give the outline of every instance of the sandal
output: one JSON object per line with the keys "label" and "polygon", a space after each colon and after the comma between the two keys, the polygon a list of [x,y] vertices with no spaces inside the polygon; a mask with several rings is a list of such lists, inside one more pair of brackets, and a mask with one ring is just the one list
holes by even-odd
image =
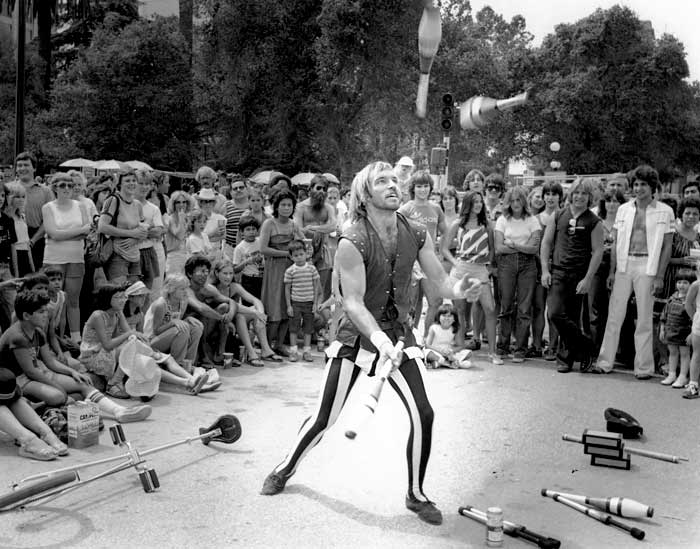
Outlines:
{"label": "sandal", "polygon": [[264,362],[259,358],[252,358],[254,359],[250,359],[246,362],[253,367],[264,367]]}
{"label": "sandal", "polygon": [[205,373],[191,379],[192,384],[191,387],[187,387],[190,394],[195,395],[199,394],[204,386],[208,381],[208,375]]}
{"label": "sandal", "polygon": [[19,456],[42,461],[50,461],[56,459],[58,453],[54,449],[43,441],[36,437],[22,443],[18,451]]}
{"label": "sandal", "polygon": [[266,355],[262,355],[261,358],[264,361],[275,362],[280,363],[278,362],[283,362],[283,359],[279,356],[273,352],[272,354]]}
{"label": "sandal", "polygon": [[49,431],[41,435],[41,440],[47,444],[60,456],[64,456],[68,455],[69,451],[68,446],[60,440],[54,432],[49,430]]}

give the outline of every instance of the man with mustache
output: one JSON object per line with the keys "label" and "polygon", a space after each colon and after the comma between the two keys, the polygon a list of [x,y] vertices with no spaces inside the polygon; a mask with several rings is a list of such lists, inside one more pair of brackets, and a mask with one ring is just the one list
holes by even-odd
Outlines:
{"label": "man with mustache", "polygon": [[304,233],[305,237],[312,240],[314,252],[312,261],[320,277],[322,292],[321,302],[325,301],[331,295],[331,274],[333,263],[328,243],[328,235],[336,230],[336,215],[333,207],[326,203],[326,194],[328,187],[328,180],[323,175],[316,175],[311,179],[308,198],[298,203],[295,211],[294,220]]}

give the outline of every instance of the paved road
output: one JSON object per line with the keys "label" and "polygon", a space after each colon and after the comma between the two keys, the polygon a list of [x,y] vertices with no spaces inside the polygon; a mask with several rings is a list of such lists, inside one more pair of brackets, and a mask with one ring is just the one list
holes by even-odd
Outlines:
{"label": "paved road", "polygon": [[[283,493],[272,498],[258,495],[264,477],[283,456],[303,418],[313,409],[322,366],[319,354],[315,364],[281,364],[258,369],[246,367],[221,371],[225,384],[220,392],[194,397],[174,392],[163,392],[153,401],[154,413],[149,421],[125,426],[126,435],[140,450],[192,436],[223,413],[234,413],[243,424],[243,436],[234,446],[187,444],[148,457],[160,476],[161,488],[157,493],[144,494],[133,471],[120,472],[44,505],[22,512],[4,513],[0,518],[0,547],[82,548],[119,547],[289,547],[444,548],[484,547],[485,527],[458,515],[457,508],[467,503],[483,509],[496,504],[504,509],[504,517],[561,540],[565,548],[686,547],[700,546],[699,402],[683,400],[679,391],[660,386],[657,379],[641,383],[625,372],[603,376],[556,373],[553,364],[539,361],[493,366],[480,361],[472,370],[432,370],[425,373],[436,416],[433,451],[424,489],[445,513],[444,525],[436,527],[421,523],[403,504],[406,483],[405,442],[409,424],[400,403],[390,388],[385,393],[373,422],[352,443],[343,437],[345,415],[301,465]],[[679,465],[633,456],[631,472],[589,466],[581,445],[561,441],[562,433],[581,435],[584,428],[604,429],[603,410],[610,406],[626,410],[641,421],[647,438],[628,445],[690,457],[690,462]],[[654,519],[625,521],[646,530],[646,541],[636,541],[625,532],[599,523],[538,494],[542,487],[595,496],[627,496],[655,507]],[[0,481],[3,486],[32,473],[115,455],[117,451],[104,431],[100,446],[72,451],[70,456],[47,464],[19,458],[11,444],[0,443]],[[535,547],[525,541],[506,538],[505,547]]]}

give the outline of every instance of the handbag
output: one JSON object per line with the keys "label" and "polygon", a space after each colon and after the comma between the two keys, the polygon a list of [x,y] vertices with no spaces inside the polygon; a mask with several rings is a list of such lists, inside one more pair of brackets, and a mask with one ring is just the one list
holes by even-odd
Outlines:
{"label": "handbag", "polygon": [[[98,227],[99,218],[93,221],[93,226],[91,231],[86,238],[86,247],[85,256],[86,262],[96,268],[103,267],[114,253],[114,243],[112,238],[99,232]],[[116,226],[119,211],[120,201],[119,197],[114,194],[109,196],[117,200],[115,210],[111,217],[110,225]],[[103,209],[103,213],[109,212],[109,208],[107,204],[109,197],[105,201],[105,206]]]}

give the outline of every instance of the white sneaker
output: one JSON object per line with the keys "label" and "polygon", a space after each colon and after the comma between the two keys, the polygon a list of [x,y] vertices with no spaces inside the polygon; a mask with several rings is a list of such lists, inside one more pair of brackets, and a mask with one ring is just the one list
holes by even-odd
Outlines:
{"label": "white sneaker", "polygon": [[125,408],[116,414],[115,415],[115,419],[120,423],[136,422],[144,420],[151,415],[152,409],[150,405],[140,405],[135,407]]}
{"label": "white sneaker", "polygon": [[672,383],[671,387],[674,388],[684,388],[688,383],[688,378],[685,376],[681,375]]}
{"label": "white sneaker", "polygon": [[668,376],[663,380],[661,382],[662,385],[671,385],[675,382],[677,378],[677,374],[674,372],[669,372]]}
{"label": "white sneaker", "polygon": [[492,364],[497,365],[502,365],[505,363],[504,362],[498,355],[489,353],[489,358]]}

